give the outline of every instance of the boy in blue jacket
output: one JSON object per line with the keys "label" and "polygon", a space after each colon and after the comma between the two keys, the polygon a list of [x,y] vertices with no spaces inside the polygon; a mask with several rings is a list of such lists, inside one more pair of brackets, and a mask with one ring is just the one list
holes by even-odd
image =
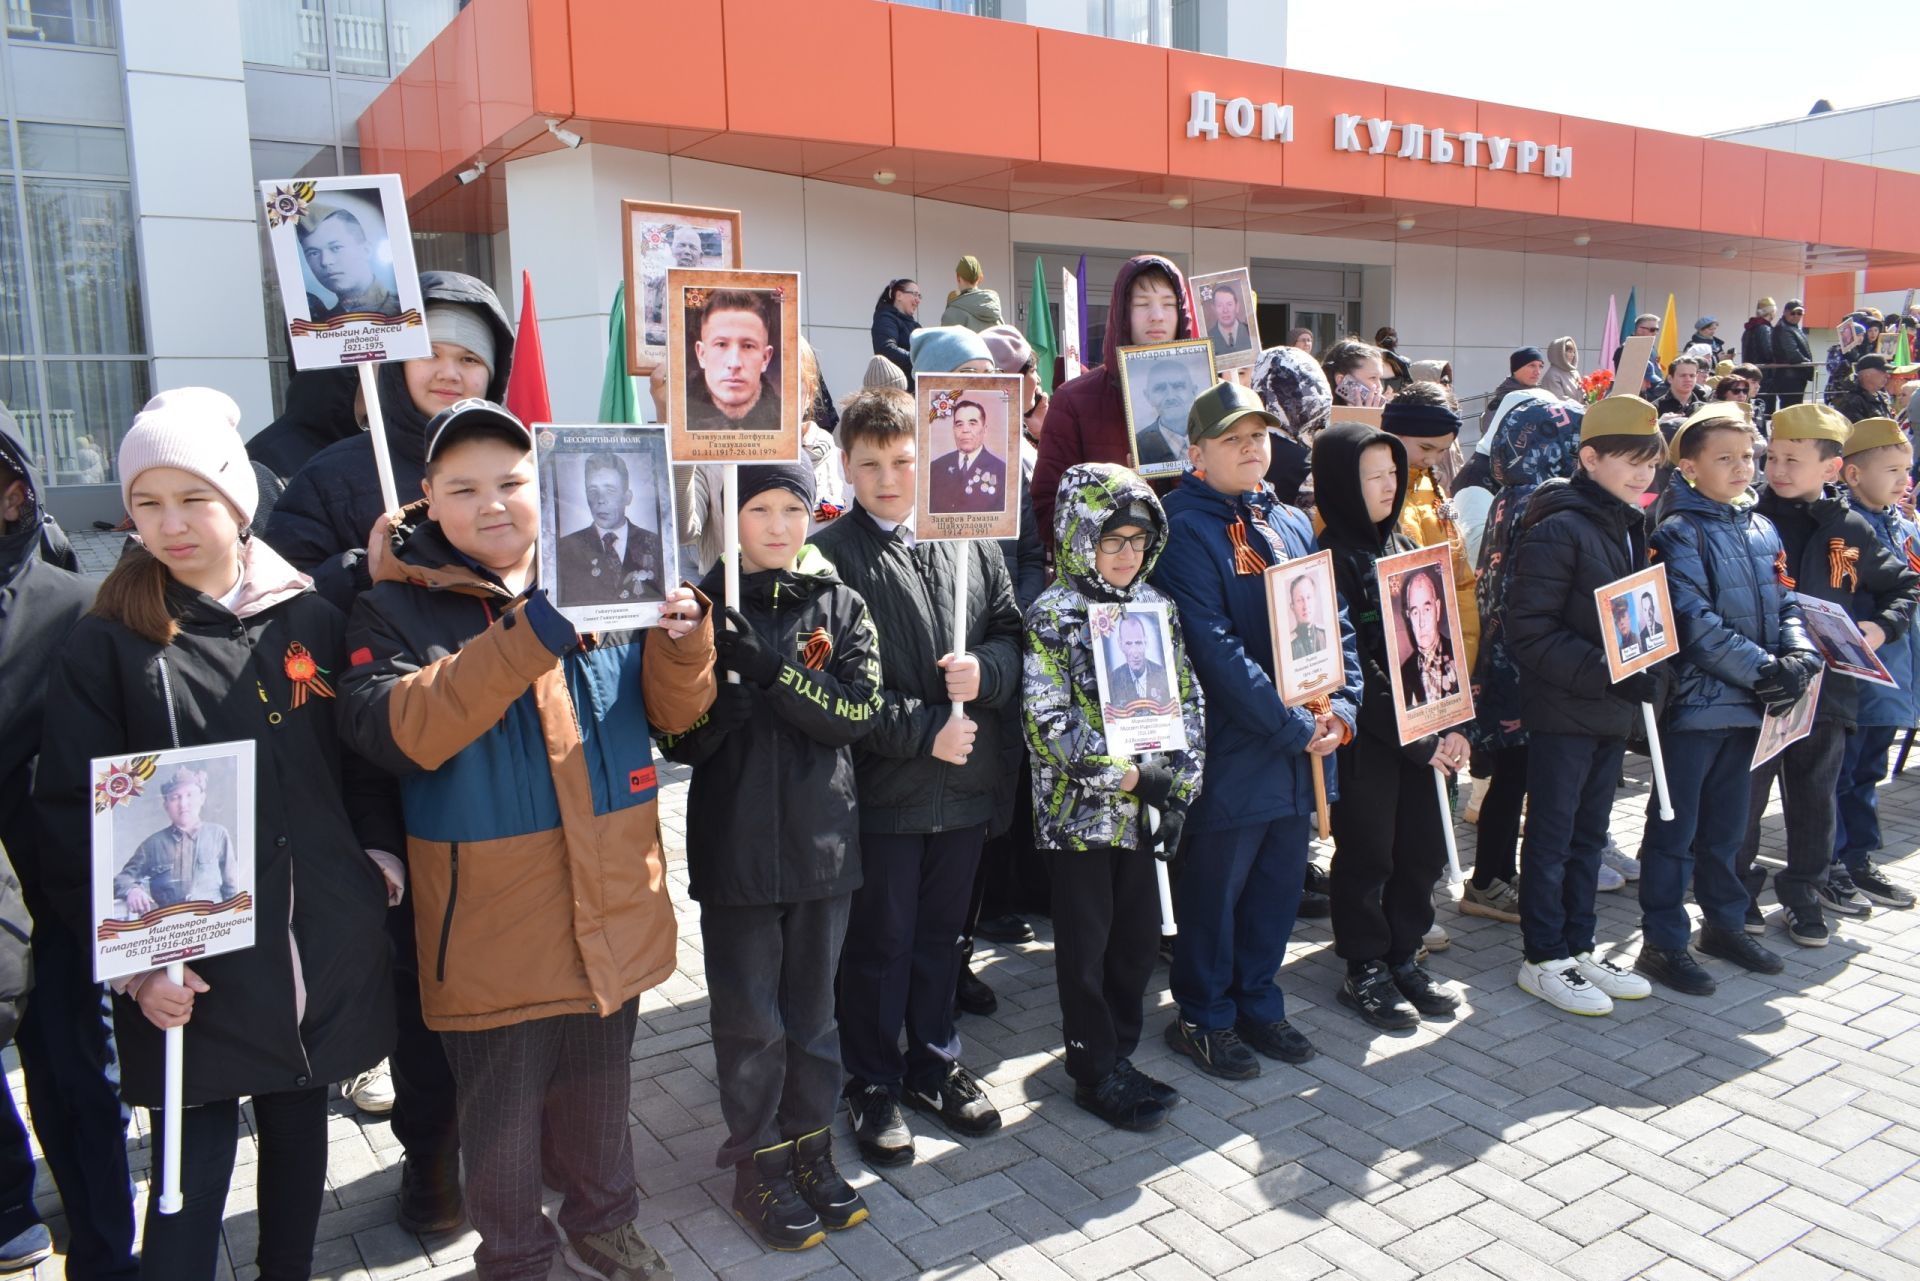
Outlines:
{"label": "boy in blue jacket", "polygon": [[1684,994],[1710,995],[1717,984],[1688,950],[1691,931],[1685,900],[1689,880],[1703,915],[1699,951],[1765,974],[1781,970],[1780,959],[1743,932],[1748,896],[1735,867],[1746,827],[1750,766],[1764,712],[1791,707],[1821,667],[1785,580],[1785,552],[1772,523],[1754,512],[1754,432],[1738,406],[1723,401],[1695,411],[1670,446],[1678,469],[1670,478],[1666,514],[1651,538],[1652,555],[1666,564],[1681,650],[1670,663],[1676,689],[1660,724],[1674,820],[1649,815],[1639,884],[1644,939],[1636,970]]}
{"label": "boy in blue jacket", "polygon": [[1279,503],[1264,479],[1270,460],[1269,427],[1282,425],[1249,388],[1220,382],[1197,397],[1188,416],[1190,470],[1164,502],[1171,532],[1150,581],[1176,603],[1188,655],[1205,694],[1207,752],[1200,797],[1185,823],[1186,847],[1176,893],[1180,933],[1171,970],[1171,988],[1180,1011],[1165,1033],[1169,1045],[1207,1074],[1236,1080],[1258,1076],[1261,1067],[1248,1046],[1271,1058],[1298,1064],[1313,1056],[1313,1046],[1286,1018],[1284,998],[1275,982],[1301,899],[1314,803],[1310,755],[1326,759],[1329,793],[1335,791],[1331,753],[1353,734],[1362,688],[1353,632],[1342,608],[1340,622],[1346,681],[1320,710],[1283,705],[1277,687],[1264,573],[1267,567],[1315,551],[1305,514]]}
{"label": "boy in blue jacket", "polygon": [[[1859,681],[1856,732],[1847,738],[1837,789],[1836,830],[1829,888],[1836,900],[1844,897],[1849,886],[1876,905],[1898,908],[1912,908],[1916,898],[1873,867],[1869,856],[1882,845],[1875,790],[1887,774],[1887,755],[1896,735],[1920,720],[1920,698],[1916,698],[1915,681],[1920,675],[1920,629],[1909,627],[1903,637],[1882,646],[1876,654],[1897,684],[1897,689]],[[1914,454],[1911,442],[1894,419],[1870,418],[1854,424],[1842,450],[1844,478],[1854,511],[1872,525],[1881,543],[1898,559],[1920,572],[1920,527],[1897,506],[1909,483]]]}

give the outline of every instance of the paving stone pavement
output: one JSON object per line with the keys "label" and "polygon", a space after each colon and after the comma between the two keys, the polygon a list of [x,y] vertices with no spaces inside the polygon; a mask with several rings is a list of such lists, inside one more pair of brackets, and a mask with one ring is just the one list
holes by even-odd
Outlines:
{"label": "paving stone pavement", "polygon": [[[1162,966],[1149,993],[1148,1037],[1136,1060],[1184,1093],[1167,1126],[1146,1136],[1112,1131],[1074,1107],[1061,1063],[1048,925],[1025,947],[983,947],[979,968],[1001,999],[996,1017],[961,1019],[967,1063],[982,1075],[1007,1124],[986,1140],[960,1141],[913,1115],[920,1159],[907,1168],[876,1173],[859,1163],[841,1116],[839,1157],[874,1209],[872,1222],[798,1255],[764,1252],[726,1209],[731,1177],[712,1166],[722,1136],[695,906],[685,897],[683,772],[670,769],[662,807],[681,933],[679,973],[645,998],[633,1055],[630,1118],[640,1173],[643,1229],[682,1278],[980,1281],[1405,1278],[1610,1281],[1748,1277],[1784,1281],[1920,1277],[1920,912],[1888,912],[1839,924],[1831,947],[1799,950],[1777,924],[1765,941],[1787,961],[1782,976],[1748,976],[1709,960],[1722,985],[1712,999],[1657,994],[1600,1020],[1561,1015],[1517,990],[1518,927],[1438,910],[1454,941],[1430,963],[1468,995],[1462,1017],[1399,1034],[1375,1033],[1332,1000],[1340,969],[1323,922],[1302,922],[1279,978],[1293,1019],[1321,1052],[1300,1068],[1270,1063],[1254,1082],[1222,1083],[1187,1072],[1158,1039],[1171,1008]],[[466,1278],[476,1238],[471,1231],[419,1240],[392,1224],[399,1152],[389,1127],[336,1103],[317,1278]],[[1920,890],[1920,766],[1882,791],[1890,876]],[[244,1141],[228,1208],[221,1279],[255,1277],[251,1140]],[[1629,957],[1639,944],[1632,891],[1601,896],[1601,948]],[[1627,850],[1636,847],[1648,800],[1644,764],[1636,761],[1615,805],[1613,832]],[[142,1208],[149,1151],[143,1118],[133,1141]],[[59,1203],[41,1167],[41,1207],[59,1233]],[[1777,804],[1769,817],[1763,857],[1781,857]],[[1463,858],[1472,857],[1473,828],[1460,825]],[[9,1051],[9,1084],[25,1098]],[[60,1277],[57,1259],[34,1276]]]}

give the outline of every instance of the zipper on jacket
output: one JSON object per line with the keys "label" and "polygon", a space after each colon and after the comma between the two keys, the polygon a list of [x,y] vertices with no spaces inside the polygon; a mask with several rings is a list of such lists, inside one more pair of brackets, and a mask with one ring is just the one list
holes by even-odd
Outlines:
{"label": "zipper on jacket", "polygon": [[444,982],[446,977],[446,961],[450,938],[451,926],[457,898],[458,882],[458,855],[459,845],[457,841],[450,844],[450,880],[447,900],[437,952],[436,969],[436,982]]}

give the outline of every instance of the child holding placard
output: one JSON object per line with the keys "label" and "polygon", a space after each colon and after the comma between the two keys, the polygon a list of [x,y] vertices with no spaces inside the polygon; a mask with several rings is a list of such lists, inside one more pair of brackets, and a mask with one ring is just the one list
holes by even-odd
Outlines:
{"label": "child holding placard", "polygon": [[[157,969],[112,984],[125,1098],[153,1110],[154,1151],[161,1150],[164,1028],[185,1027],[184,1115],[181,1122],[183,1210],[161,1215],[158,1179],[148,1205],[142,1252],[143,1276],[213,1277],[244,1097],[250,1097],[259,1145],[257,1262],[263,1279],[305,1278],[309,1273],[327,1166],[327,1086],[372,1066],[387,1054],[394,1031],[384,915],[402,889],[397,820],[391,784],[357,768],[340,741],[330,677],[345,668],[344,618],[249,528],[259,496],[230,397],[206,388],[164,392],[143,407],[118,450],[118,475],[137,536],[101,587],[93,612],[73,630],[47,695],[47,722],[36,786],[56,856],[45,859],[46,889],[81,938],[95,937],[88,839],[94,801],[89,756],[250,740],[256,745],[254,901],[260,926],[252,949],[188,963],[181,985]],[[196,771],[147,784],[205,791]]]}
{"label": "child holding placard", "polygon": [[1519,900],[1524,952],[1517,981],[1521,989],[1573,1014],[1609,1014],[1616,999],[1639,999],[1651,994],[1648,980],[1595,955],[1596,892],[1626,740],[1641,715],[1638,705],[1658,700],[1660,669],[1642,670],[1612,683],[1594,591],[1646,566],[1646,536],[1639,500],[1653,480],[1664,446],[1652,405],[1635,395],[1601,400],[1587,410],[1579,428],[1578,468],[1571,479],[1550,479],[1531,494],[1505,562],[1501,637],[1519,675],[1519,708],[1527,736],[1527,806]]}

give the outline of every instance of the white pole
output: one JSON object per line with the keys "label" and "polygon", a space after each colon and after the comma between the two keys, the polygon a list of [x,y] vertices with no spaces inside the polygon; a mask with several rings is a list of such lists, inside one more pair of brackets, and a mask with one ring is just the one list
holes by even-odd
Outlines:
{"label": "white pole", "polygon": [[[1155,867],[1162,926],[1161,932],[1164,937],[1177,935],[1177,926],[1171,892],[1170,879],[1167,862],[1155,856]],[[1159,827],[1161,816],[1158,810],[1149,806],[1147,813],[1150,824],[1155,830]]]}
{"label": "white pole", "polygon": [[1433,771],[1438,802],[1442,818],[1442,825],[1449,869],[1449,884],[1458,885],[1465,879],[1460,866],[1456,838],[1453,823],[1454,818],[1447,790],[1447,774],[1436,766]]}
{"label": "white pole", "polygon": [[[724,464],[723,493],[723,524],[724,602],[727,607],[737,609],[739,605],[740,587],[739,508],[738,465]],[[728,683],[739,684],[739,673],[730,671],[726,674]],[[732,625],[729,621],[727,627],[732,631]]]}
{"label": "white pole", "polygon": [[[162,1189],[159,1204],[160,1213],[170,1215],[177,1213],[184,1207],[181,1186],[181,1129],[183,1122],[184,1026],[175,1026],[164,1031],[164,1087],[163,1112]],[[175,984],[184,986],[185,968],[183,961],[166,966],[167,978]]]}
{"label": "white pole", "polygon": [[1662,821],[1673,821],[1675,816],[1670,797],[1667,778],[1664,769],[1662,747],[1653,706],[1642,702],[1641,707],[1646,730],[1653,778]]}
{"label": "white pole", "polygon": [[[963,657],[966,653],[967,631],[967,604],[971,546],[962,544],[957,562],[954,599],[952,653],[955,658]],[[952,706],[953,717],[965,716],[965,703],[956,699]]]}
{"label": "white pole", "polygon": [[400,508],[376,381],[376,364],[363,363],[358,366],[360,386],[368,421],[368,429],[372,443],[384,510],[396,514]]}

